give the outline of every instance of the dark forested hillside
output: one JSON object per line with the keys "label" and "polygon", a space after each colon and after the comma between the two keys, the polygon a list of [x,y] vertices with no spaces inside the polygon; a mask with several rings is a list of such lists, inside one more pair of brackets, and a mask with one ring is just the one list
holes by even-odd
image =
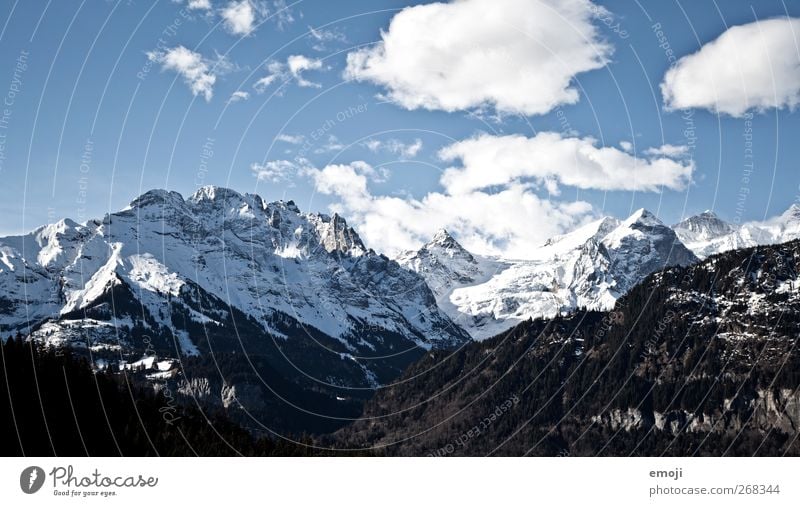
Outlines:
{"label": "dark forested hillside", "polygon": [[4,436],[0,442],[0,456],[156,456],[311,455],[313,451],[302,444],[253,437],[250,433],[230,421],[221,413],[207,413],[195,407],[176,404],[173,393],[163,390],[154,395],[152,385],[138,385],[124,374],[94,373],[83,359],[74,357],[66,350],[45,350],[30,342],[11,339],[1,345],[0,373],[4,379],[4,386],[0,395],[0,430]]}
{"label": "dark forested hillside", "polygon": [[396,385],[381,390],[367,405],[362,419],[338,432],[330,443],[347,447],[376,448],[393,455],[799,455],[800,387],[800,288],[797,277],[800,258],[800,242],[728,252],[687,268],[674,267],[650,276],[607,313],[581,312],[547,321],[530,321],[488,341],[468,345],[452,353],[434,351],[410,368]]}

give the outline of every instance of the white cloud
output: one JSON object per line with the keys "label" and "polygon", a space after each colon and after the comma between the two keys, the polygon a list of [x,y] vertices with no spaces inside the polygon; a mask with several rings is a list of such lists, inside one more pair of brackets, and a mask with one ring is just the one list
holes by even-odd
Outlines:
{"label": "white cloud", "polygon": [[682,58],[667,72],[661,85],[661,89],[667,109],[703,108],[738,117],[750,110],[762,111],[769,108],[796,107],[800,101],[800,55],[798,51],[800,32],[800,18],[780,18],[731,27],[716,39],[704,45],[696,52]]}
{"label": "white cloud", "polygon": [[301,135],[279,134],[276,138],[277,141],[297,145],[303,144],[305,141],[305,136]]}
{"label": "white cloud", "polygon": [[627,141],[620,141],[620,146],[624,151],[629,153],[633,152],[633,145],[631,142]]}
{"label": "white cloud", "polygon": [[260,181],[266,181],[276,183],[285,181],[289,181],[296,175],[310,169],[310,164],[308,160],[304,158],[298,158],[294,160],[274,160],[263,163],[252,163],[250,167],[251,171]]}
{"label": "white cloud", "polygon": [[261,93],[272,84],[279,81],[286,81],[293,78],[300,87],[308,87],[321,88],[320,84],[306,79],[303,74],[307,71],[313,71],[324,70],[322,61],[319,59],[309,58],[303,55],[292,55],[287,58],[286,64],[274,61],[267,64],[268,75],[257,80],[253,85],[255,90],[259,93]]}
{"label": "white cloud", "polygon": [[344,214],[370,247],[390,255],[406,250],[416,248],[431,238],[439,228],[445,228],[457,234],[464,246],[479,254],[501,254],[511,257],[523,258],[549,237],[569,230],[590,218],[591,206],[584,202],[557,203],[539,198],[527,185],[511,184],[501,191],[492,193],[478,191],[454,195],[432,192],[419,199],[405,197],[372,195],[368,186],[370,182],[379,181],[380,174],[364,161],[347,164],[329,165],[322,169],[308,169],[303,172],[312,178],[318,192],[338,198],[331,210]]}
{"label": "white cloud", "polygon": [[243,36],[249,35],[254,29],[257,23],[266,16],[267,11],[262,3],[251,0],[236,0],[229,3],[219,12],[223,20],[223,25],[228,32],[234,35]]}
{"label": "white cloud", "polygon": [[207,10],[211,9],[211,4],[210,0],[187,0],[187,7],[191,10]]}
{"label": "white cloud", "polygon": [[461,0],[448,3],[437,2],[405,8],[394,16],[378,45],[348,53],[345,77],[377,83],[388,88],[388,98],[408,109],[424,108],[452,111],[492,106],[500,113],[544,114],[560,104],[572,104],[579,100],[579,92],[572,82],[576,75],[603,67],[613,48],[602,39],[593,21],[597,14],[606,11],[586,0]]}
{"label": "white cloud", "polygon": [[228,101],[228,103],[234,103],[239,101],[243,101],[249,99],[250,96],[248,92],[242,91],[234,91]]}
{"label": "white cloud", "polygon": [[161,64],[163,70],[175,71],[182,76],[194,95],[202,95],[207,102],[213,97],[213,87],[217,78],[216,69],[224,71],[229,68],[228,64],[222,60],[214,62],[207,60],[199,53],[190,50],[183,46],[178,46],[164,51],[153,51],[147,53],[148,60]]}
{"label": "white cloud", "polygon": [[322,69],[322,60],[309,58],[303,55],[290,55],[287,60],[287,67],[291,75],[296,79],[299,86],[304,87],[320,87],[319,84],[308,81],[303,78],[302,73],[309,70],[318,70]]}
{"label": "white cloud", "polygon": [[665,144],[657,148],[653,147],[649,148],[644,151],[645,154],[651,156],[662,156],[672,158],[680,158],[689,155],[689,147],[685,145],[677,145]]}
{"label": "white cloud", "polygon": [[596,140],[590,137],[564,137],[554,132],[542,132],[533,137],[518,135],[494,136],[486,134],[452,144],[440,150],[439,157],[446,161],[460,161],[460,166],[446,168],[440,181],[449,193],[456,194],[532,180],[542,185],[552,193],[557,193],[558,184],[584,189],[658,191],[662,186],[676,191],[685,188],[690,181],[695,166],[693,161],[678,161],[665,156],[647,159],[641,159],[614,147],[598,147]]}
{"label": "white cloud", "polygon": [[376,139],[370,139],[362,144],[372,152],[385,151],[396,155],[402,159],[408,159],[416,157],[423,146],[422,140],[418,138],[411,142],[405,143],[398,139],[390,139],[383,141]]}
{"label": "white cloud", "polygon": [[257,93],[263,93],[270,85],[278,80],[286,77],[281,63],[277,62],[272,62],[267,65],[267,70],[271,73],[259,79],[253,84],[253,87]]}
{"label": "white cloud", "polygon": [[[684,158],[685,149],[668,145],[657,148],[658,153],[646,158],[638,158],[616,147],[599,147],[593,138],[564,137],[555,132],[543,132],[533,137],[518,135],[494,136],[486,134],[454,143],[440,150],[439,155],[443,160],[460,162],[458,166],[447,168],[440,178],[441,190],[429,192],[420,198],[406,195],[376,195],[369,186],[386,180],[386,174],[364,162],[330,165],[320,169],[308,167],[299,172],[311,177],[318,192],[335,197],[331,209],[348,217],[371,247],[391,255],[404,250],[418,247],[442,227],[455,232],[464,246],[474,252],[524,258],[546,239],[573,229],[595,216],[590,205],[584,201],[564,202],[540,197],[537,192],[542,188],[552,195],[558,195],[560,184],[585,189],[657,191],[663,187],[677,190],[685,188],[691,181],[695,163]],[[373,139],[363,144],[370,149],[384,149],[385,143]]]}

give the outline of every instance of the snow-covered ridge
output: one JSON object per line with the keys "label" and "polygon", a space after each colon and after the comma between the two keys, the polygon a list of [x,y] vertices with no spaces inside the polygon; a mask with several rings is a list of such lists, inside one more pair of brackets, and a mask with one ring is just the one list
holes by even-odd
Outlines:
{"label": "snow-covered ridge", "polygon": [[531,259],[525,261],[482,257],[469,253],[448,234],[441,231],[421,249],[400,254],[396,261],[425,277],[443,310],[477,339],[490,337],[530,317],[546,317],[571,311],[578,307],[601,310],[610,308],[618,298],[651,273],[671,265],[686,265],[713,254],[754,245],[782,243],[800,237],[800,206],[795,204],[781,215],[762,222],[751,222],[738,227],[723,221],[710,210],[689,218],[671,227],[666,226],[651,212],[641,208],[622,221],[607,216],[563,235],[552,237],[530,254]]}
{"label": "snow-covered ridge", "polygon": [[[77,313],[104,305],[113,289],[132,294],[140,311],[121,318],[174,336],[184,353],[197,353],[195,334],[174,324],[176,306],[192,321],[221,327],[233,308],[259,324],[267,336],[284,340],[291,338],[274,323],[286,318],[340,341],[350,355],[390,353],[389,335],[422,348],[463,342],[468,333],[475,339],[490,337],[529,317],[550,316],[579,308],[606,309],[647,275],[670,265],[685,265],[707,255],[739,247],[786,241],[800,236],[800,206],[794,206],[777,218],[735,227],[708,211],[669,228],[648,210],[640,209],[623,221],[608,216],[546,241],[526,261],[484,257],[468,252],[444,229],[419,250],[403,253],[393,261],[369,249],[342,216],[302,212],[293,201],[267,202],[257,195],[208,186],[186,198],[175,192],[156,190],[146,192],[121,211],[81,224],[66,219],[20,236],[0,238],[0,336],[47,332],[47,339],[57,343],[59,324],[65,336],[75,336]],[[190,297],[198,290],[228,305],[202,309]],[[117,315],[91,325],[112,341]]]}
{"label": "snow-covered ridge", "polygon": [[530,317],[549,317],[581,307],[600,310],[610,308],[616,300],[647,275],[663,267],[676,264],[685,265],[696,261],[696,257],[680,243],[673,231],[648,211],[641,209],[622,222],[608,216],[586,225],[570,233],[554,237],[533,252],[531,260],[511,260],[482,257],[468,253],[451,237],[438,233],[431,242],[414,252],[406,252],[398,257],[398,262],[425,277],[437,297],[440,307],[476,339],[484,339],[495,335]]}
{"label": "snow-covered ridge", "polygon": [[[259,196],[216,187],[203,187],[185,199],[179,193],[162,190],[147,191],[123,210],[81,225],[66,219],[21,236],[0,238],[0,336],[36,334],[45,321],[49,339],[56,341],[57,327],[74,328],[75,319],[88,309],[105,315],[112,329],[119,314],[111,315],[107,298],[130,294],[139,310],[130,310],[133,321],[155,332],[172,334],[186,354],[196,352],[195,344],[205,336],[190,334],[176,323],[176,307],[192,321],[219,322],[234,308],[263,327],[265,339],[287,337],[274,329],[273,321],[291,319],[312,333],[320,332],[337,340],[356,357],[406,341],[395,353],[401,353],[404,348],[445,346],[463,342],[469,336],[438,309],[433,295],[421,277],[365,247],[358,235],[341,216],[301,212],[292,201],[265,202]],[[199,301],[210,297],[230,305],[200,308]]]}
{"label": "snow-covered ridge", "polygon": [[777,244],[800,238],[800,205],[794,203],[781,215],[762,221],[756,221],[745,223],[739,226],[726,222],[711,211],[706,211],[698,215],[688,218],[673,226],[673,228],[681,241],[699,257],[703,258],[730,250],[760,245]]}

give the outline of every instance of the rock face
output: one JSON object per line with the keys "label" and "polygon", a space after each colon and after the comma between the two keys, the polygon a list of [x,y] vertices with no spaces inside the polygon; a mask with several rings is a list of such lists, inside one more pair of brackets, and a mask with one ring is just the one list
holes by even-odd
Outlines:
{"label": "rock face", "polygon": [[409,368],[400,382],[377,393],[367,404],[361,420],[340,430],[336,438],[342,446],[372,448],[398,455],[683,455],[800,455],[800,349],[797,344],[800,321],[800,240],[787,243],[726,252],[687,267],[673,266],[650,275],[619,299],[611,312],[577,311],[568,315],[524,322],[508,332],[485,341],[470,343],[451,355],[433,351]]}
{"label": "rock face", "polygon": [[677,238],[674,232],[643,208],[623,221],[608,217],[589,224],[571,233],[552,238],[534,252],[530,260],[511,260],[481,257],[469,253],[444,231],[418,251],[405,253],[396,258],[399,263],[424,277],[435,294],[440,306],[455,321],[469,331],[475,340],[489,338],[531,317],[549,317],[581,308],[602,310],[612,307],[615,300],[652,272],[673,265],[687,265],[698,260]]}
{"label": "rock face", "polygon": [[176,192],[156,190],[145,193],[123,210],[83,224],[65,220],[25,235],[0,239],[0,332],[5,337],[19,333],[51,343],[87,347],[98,356],[142,353],[149,346],[166,356],[192,356],[245,346],[258,351],[266,346],[285,351],[284,365],[325,384],[373,387],[396,376],[404,366],[428,349],[458,345],[469,336],[438,309],[435,298],[421,277],[365,247],[357,233],[339,216],[301,212],[293,202],[265,202],[258,196],[216,187],[204,187],[186,199]]}

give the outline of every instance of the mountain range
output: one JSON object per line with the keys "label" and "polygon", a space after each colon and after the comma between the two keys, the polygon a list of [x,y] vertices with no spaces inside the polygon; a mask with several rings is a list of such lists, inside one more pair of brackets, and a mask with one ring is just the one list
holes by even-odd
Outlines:
{"label": "mountain range", "polygon": [[149,347],[168,357],[191,356],[210,351],[262,348],[265,342],[286,352],[289,359],[298,346],[317,347],[326,367],[311,367],[305,354],[297,352],[294,367],[321,383],[368,389],[391,379],[425,349],[453,346],[470,338],[439,309],[423,278],[366,247],[341,216],[301,212],[292,201],[266,203],[259,196],[206,186],[186,199],[177,193],[158,190],[146,192],[121,211],[81,224],[66,219],[27,234],[0,239],[0,332],[6,337],[19,333],[47,343],[87,348],[99,365],[115,358],[137,358]]}
{"label": "mountain range", "polygon": [[469,331],[473,338],[480,340],[491,337],[531,317],[549,317],[579,308],[602,310],[613,306],[614,301],[650,273],[670,265],[687,265],[697,261],[696,256],[680,242],[673,230],[663,224],[650,212],[640,209],[623,221],[608,217],[590,223],[568,234],[554,237],[532,252],[530,260],[514,260],[486,258],[470,254],[444,231],[440,231],[433,240],[417,251],[402,254],[397,261],[424,277],[435,294],[440,307],[455,321]]}
{"label": "mountain range", "polygon": [[648,276],[666,268],[694,266],[703,258],[741,247],[787,241],[800,235],[800,207],[793,206],[779,217],[734,227],[708,211],[670,227],[642,208],[623,221],[607,216],[547,241],[521,260],[471,254],[443,229],[418,250],[405,252],[391,259],[367,247],[342,216],[303,212],[291,201],[266,202],[258,196],[216,187],[202,187],[188,198],[163,189],[146,192],[120,211],[81,224],[65,219],[25,234],[0,238],[0,337],[22,336],[47,345],[67,346],[88,357],[94,369],[135,372],[160,389],[166,386],[184,398],[237,413],[237,421],[255,430],[265,429],[255,419],[262,415],[291,430],[332,430],[358,415],[361,404],[377,389],[393,386],[409,366],[436,350],[456,350],[475,340],[487,340],[532,319],[561,317],[580,311],[607,311]]}

